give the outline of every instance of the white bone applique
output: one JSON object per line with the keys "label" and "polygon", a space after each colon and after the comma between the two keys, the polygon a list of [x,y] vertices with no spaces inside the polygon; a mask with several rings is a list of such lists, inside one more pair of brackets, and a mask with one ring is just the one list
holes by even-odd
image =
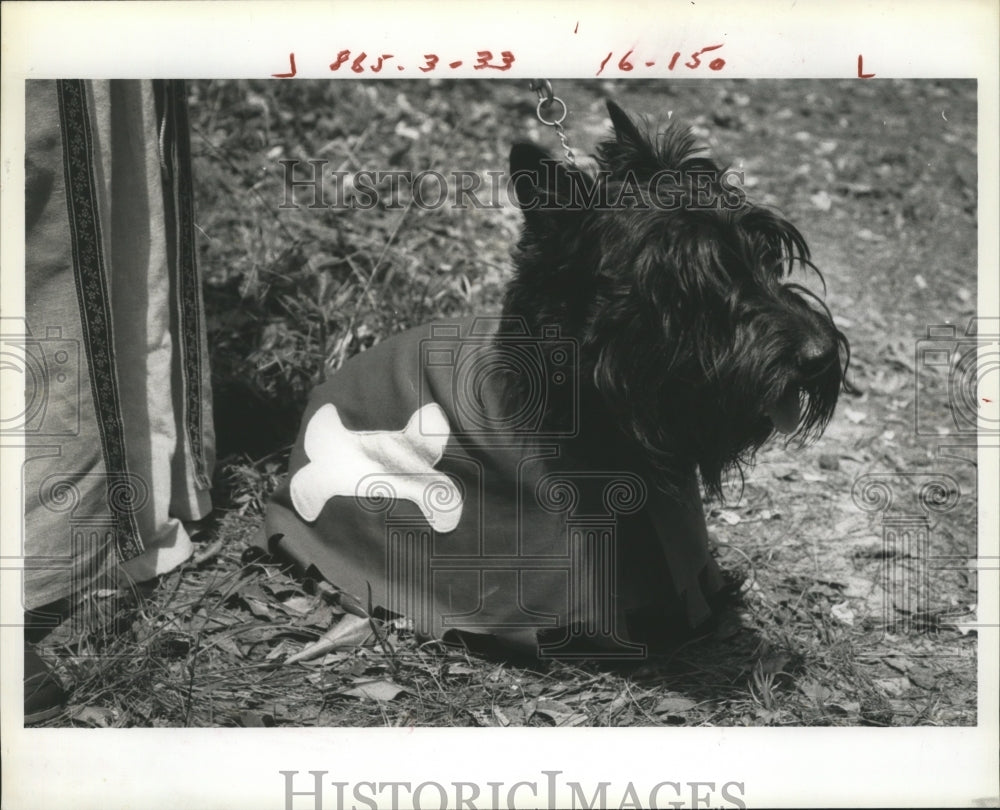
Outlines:
{"label": "white bone applique", "polygon": [[440,406],[431,403],[416,411],[402,431],[351,431],[344,426],[335,405],[327,404],[318,409],[307,425],[303,446],[310,462],[295,473],[290,482],[290,492],[294,509],[307,521],[315,521],[330,498],[337,496],[364,497],[366,493],[390,494],[393,498],[414,502],[434,530],[443,533],[453,531],[458,525],[462,512],[462,496],[449,476],[432,469],[441,459],[450,432],[447,418]]}

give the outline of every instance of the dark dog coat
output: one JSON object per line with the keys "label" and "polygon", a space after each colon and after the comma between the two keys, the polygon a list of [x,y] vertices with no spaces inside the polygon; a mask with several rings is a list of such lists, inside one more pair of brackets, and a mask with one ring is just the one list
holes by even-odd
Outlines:
{"label": "dark dog coat", "polygon": [[[722,583],[709,551],[701,500],[693,473],[677,497],[659,491],[639,454],[626,451],[623,437],[607,436],[610,451],[598,465],[574,445],[580,413],[560,432],[545,432],[536,413],[555,398],[572,410],[577,403],[571,366],[575,357],[571,342],[527,337],[514,328],[498,342],[494,332],[508,329],[498,318],[469,320],[417,328],[393,337],[354,357],[313,392],[291,455],[288,479],[271,500],[258,543],[273,553],[288,555],[305,570],[314,567],[332,584],[364,605],[371,603],[411,619],[418,634],[433,638],[477,640],[490,637],[501,646],[535,654],[570,652],[581,642],[598,655],[642,655],[636,616],[693,628],[710,616],[709,599]],[[514,365],[514,373],[535,375],[537,397],[510,411],[498,382]]]}

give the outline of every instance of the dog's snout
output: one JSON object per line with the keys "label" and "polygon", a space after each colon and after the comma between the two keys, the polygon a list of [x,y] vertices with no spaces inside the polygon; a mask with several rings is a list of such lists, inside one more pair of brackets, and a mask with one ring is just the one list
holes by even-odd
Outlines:
{"label": "dog's snout", "polygon": [[803,376],[807,378],[824,370],[832,363],[836,362],[838,353],[836,341],[813,335],[799,349],[797,360]]}

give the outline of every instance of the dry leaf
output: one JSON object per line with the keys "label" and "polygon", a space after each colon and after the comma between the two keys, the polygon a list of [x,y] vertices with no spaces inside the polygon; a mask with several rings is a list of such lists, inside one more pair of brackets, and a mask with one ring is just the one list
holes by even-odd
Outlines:
{"label": "dry leaf", "polygon": [[78,709],[71,714],[71,719],[76,722],[85,723],[89,725],[104,728],[109,728],[118,716],[116,709],[87,706]]}
{"label": "dry leaf", "polygon": [[831,615],[836,619],[842,623],[849,626],[854,626],[855,619],[855,615],[848,601],[831,606]]}
{"label": "dry leaf", "polygon": [[220,537],[211,544],[201,550],[192,558],[192,562],[195,567],[199,567],[205,563],[215,558],[222,550],[228,541],[228,538]]}
{"label": "dry leaf", "polygon": [[814,207],[821,211],[829,211],[832,206],[832,199],[826,191],[821,191],[809,197]]}
{"label": "dry leaf", "polygon": [[738,514],[729,510],[721,509],[715,511],[715,516],[729,525],[737,525],[742,521],[742,517]]}
{"label": "dry leaf", "polygon": [[863,412],[850,408],[844,408],[844,415],[848,420],[854,424],[859,424],[867,418],[867,414]]}
{"label": "dry leaf", "polygon": [[234,639],[228,636],[220,636],[214,640],[214,645],[220,649],[237,658],[244,658],[244,653]]}
{"label": "dry leaf", "polygon": [[900,696],[907,691],[909,684],[907,677],[892,678],[878,679],[874,683],[887,695],[895,697]]}
{"label": "dry leaf", "polygon": [[298,653],[286,659],[285,665],[311,659],[335,650],[361,647],[373,641],[374,635],[371,625],[371,620],[367,618],[363,619],[352,614],[346,614],[318,640],[305,648]]}
{"label": "dry leaf", "polygon": [[831,702],[825,707],[833,713],[848,716],[856,716],[860,714],[860,701],[843,701],[839,702]]}
{"label": "dry leaf", "polygon": [[320,628],[331,626],[337,617],[343,615],[343,611],[337,612],[329,605],[321,600],[299,623],[303,625]]}
{"label": "dry leaf", "polygon": [[577,726],[587,722],[587,715],[573,711],[571,707],[562,702],[546,698],[539,698],[536,704],[534,713],[550,718],[556,726]]}
{"label": "dry leaf", "polygon": [[248,596],[243,596],[243,600],[249,610],[255,617],[269,621],[274,621],[274,615],[268,605],[264,602]]}
{"label": "dry leaf", "polygon": [[358,682],[351,688],[339,691],[338,694],[383,702],[387,702],[392,700],[402,693],[407,692],[407,689],[389,680],[380,679],[376,680]]}
{"label": "dry leaf", "polygon": [[799,682],[798,687],[802,693],[821,706],[825,704],[827,700],[833,696],[833,692],[825,686],[814,681],[808,681]]}
{"label": "dry leaf", "polygon": [[625,694],[620,694],[614,698],[605,710],[606,714],[610,715],[624,708],[629,703],[629,699]]}
{"label": "dry leaf", "polygon": [[265,656],[265,660],[269,661],[273,661],[286,655],[289,654],[290,645],[287,639],[283,639]]}
{"label": "dry leaf", "polygon": [[289,610],[300,615],[309,613],[315,605],[315,598],[304,596],[293,596],[282,602],[282,605]]}
{"label": "dry leaf", "polygon": [[920,665],[914,665],[906,673],[910,681],[915,685],[923,689],[928,690],[936,689],[936,673],[928,667]]}
{"label": "dry leaf", "polygon": [[501,708],[494,705],[492,711],[498,725],[504,727],[525,725],[527,715],[524,709],[516,706]]}
{"label": "dry leaf", "polygon": [[895,656],[888,656],[883,658],[884,663],[896,671],[904,673],[908,671],[913,665],[912,661],[906,657],[893,655]]}
{"label": "dry leaf", "polygon": [[674,696],[663,698],[658,702],[653,710],[654,714],[662,714],[681,715],[693,708],[697,705],[696,701],[684,697]]}
{"label": "dry leaf", "polygon": [[395,128],[395,134],[413,140],[418,140],[420,137],[420,131],[407,125],[400,121]]}

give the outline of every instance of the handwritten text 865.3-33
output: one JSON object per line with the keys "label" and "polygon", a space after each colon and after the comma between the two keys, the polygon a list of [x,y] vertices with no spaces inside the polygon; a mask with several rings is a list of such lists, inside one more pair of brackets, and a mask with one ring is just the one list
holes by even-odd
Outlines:
{"label": "handwritten text 865.3-33", "polygon": [[[404,71],[408,68],[393,53],[383,53],[371,55],[364,51],[354,52],[348,48],[338,52],[334,61],[329,64],[329,71],[334,72],[351,72],[356,74],[371,73],[376,74],[393,67],[398,71]],[[476,70],[508,71],[515,62],[515,56],[510,50],[503,50],[497,56],[491,50],[478,50],[472,68]],[[445,66],[454,70],[465,64],[466,60],[460,59],[444,62],[438,54],[428,53],[420,56],[416,61],[416,69],[423,73],[429,73]],[[289,68],[286,72],[271,74],[275,78],[293,78],[297,73],[295,55],[293,51],[288,57]]]}

